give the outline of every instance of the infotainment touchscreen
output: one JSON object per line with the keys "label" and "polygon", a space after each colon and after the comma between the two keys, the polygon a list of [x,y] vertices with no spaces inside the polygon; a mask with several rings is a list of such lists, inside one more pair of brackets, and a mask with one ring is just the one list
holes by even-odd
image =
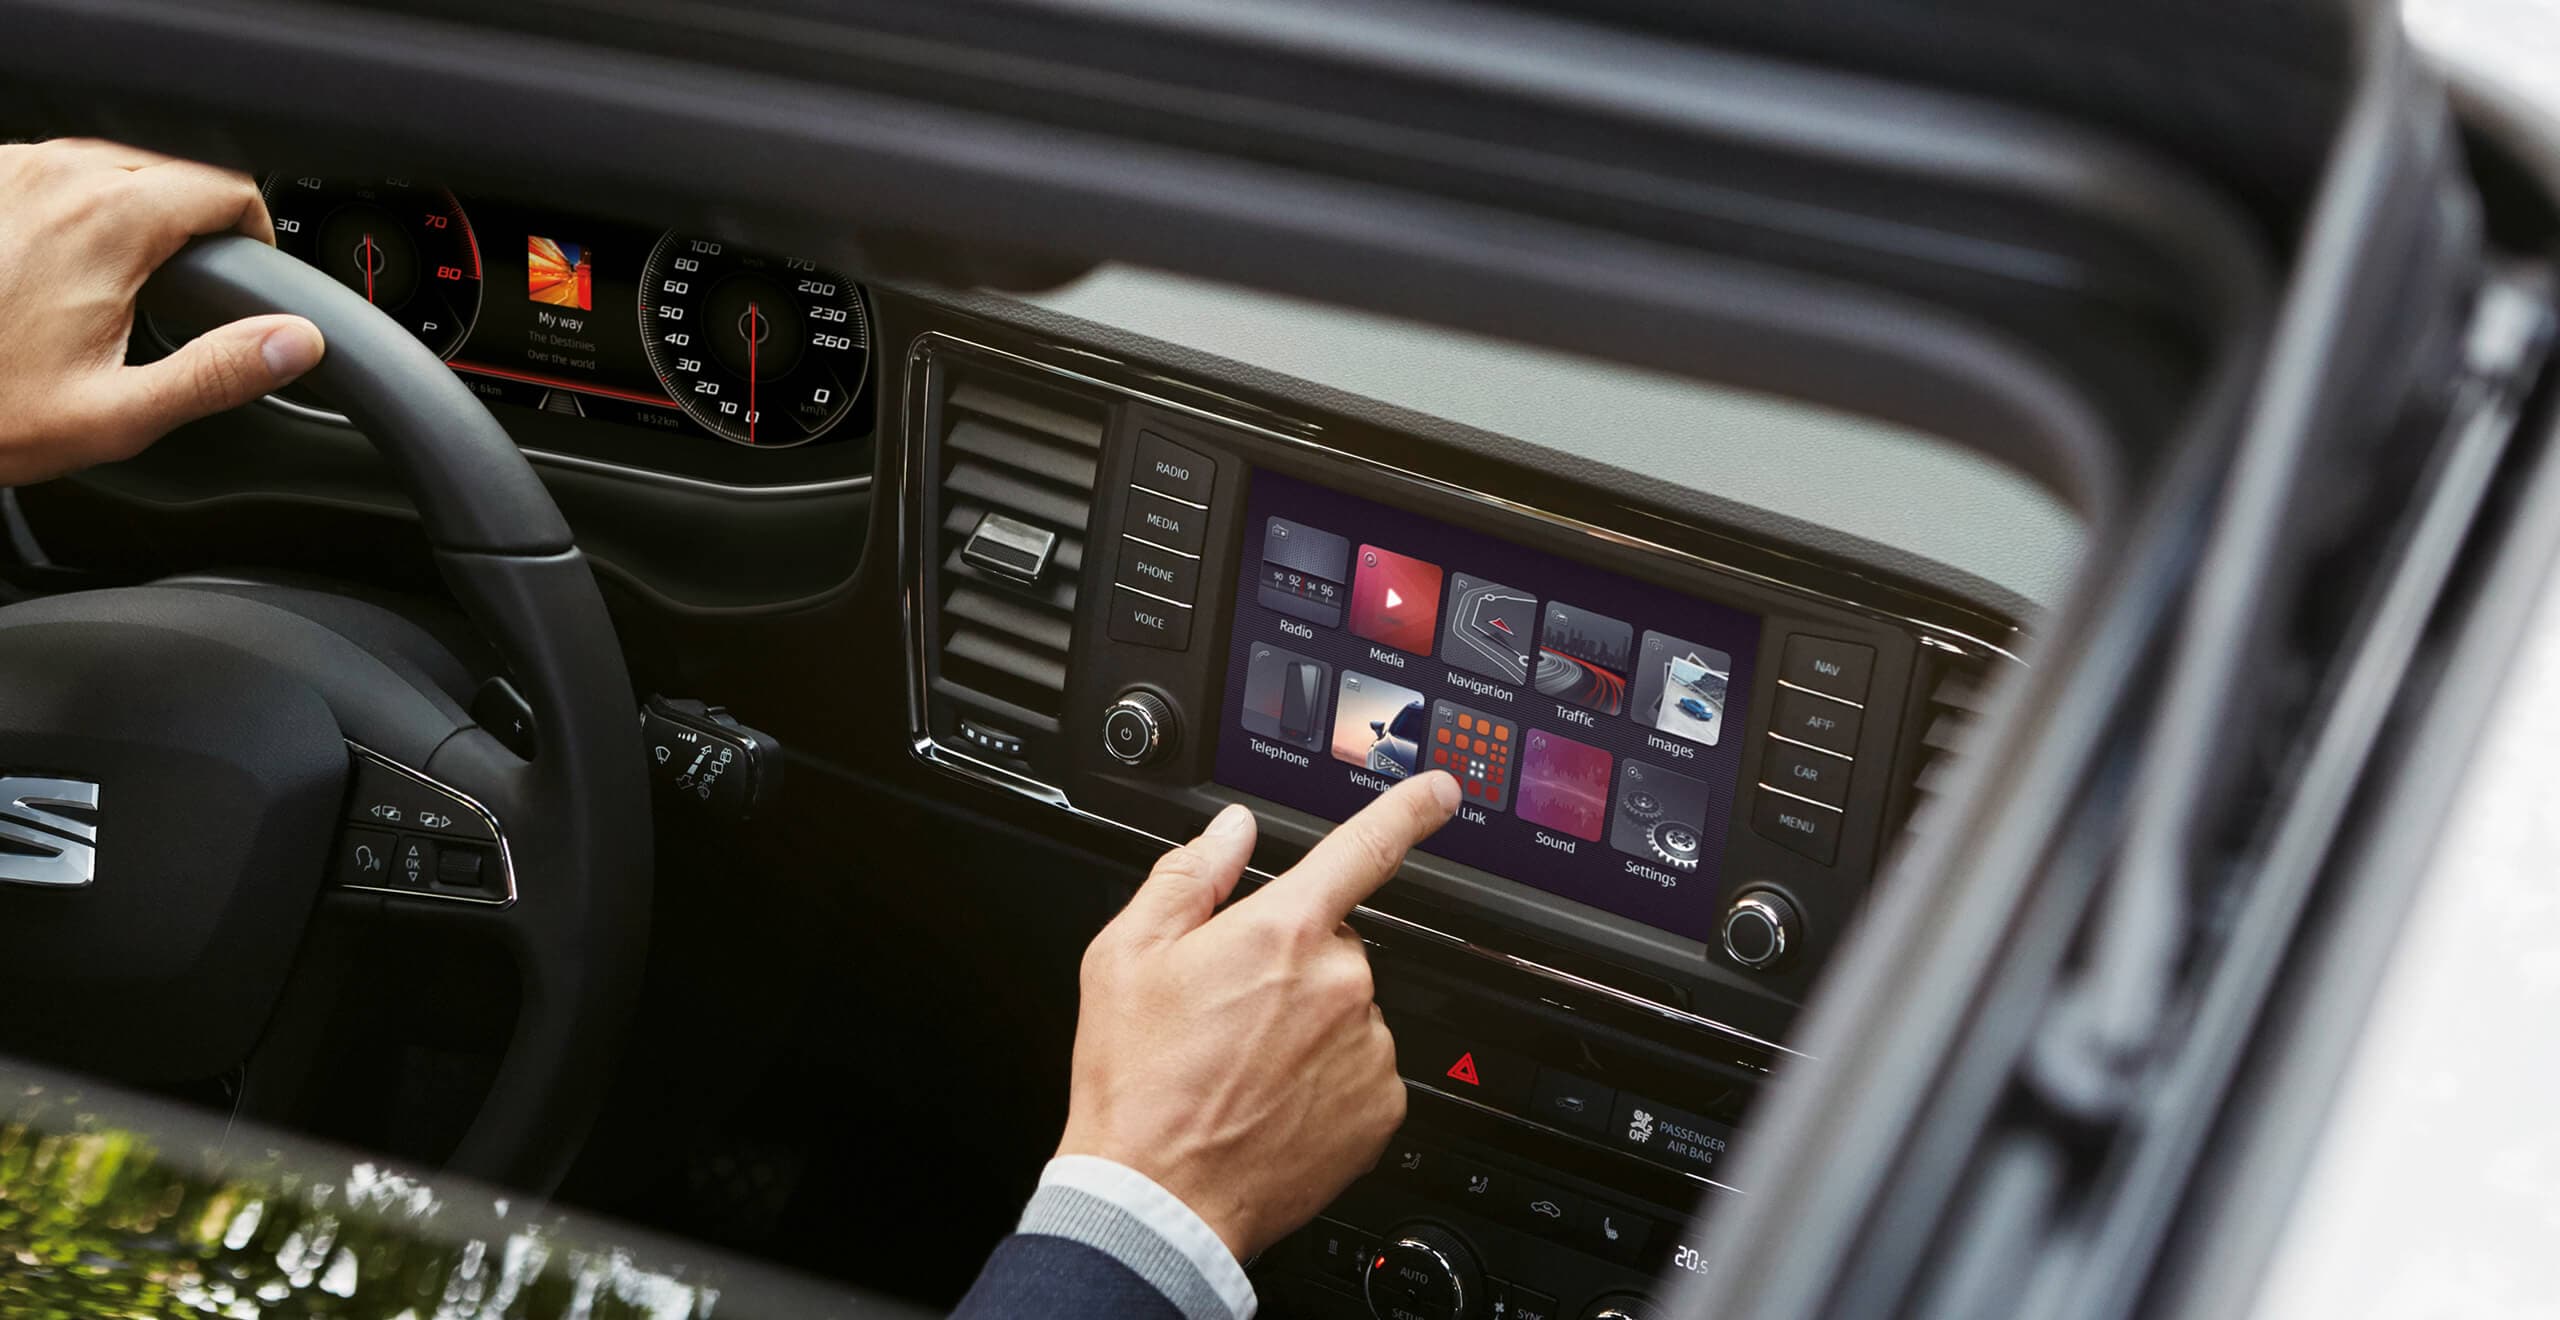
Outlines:
{"label": "infotainment touchscreen", "polygon": [[1403,776],[1437,768],[1456,775],[1465,794],[1458,816],[1424,850],[1700,941],[1711,939],[1720,913],[1717,876],[1738,783],[1744,717],[1760,629],[1758,617],[1473,530],[1269,472],[1254,474],[1215,766],[1222,785],[1337,821]]}

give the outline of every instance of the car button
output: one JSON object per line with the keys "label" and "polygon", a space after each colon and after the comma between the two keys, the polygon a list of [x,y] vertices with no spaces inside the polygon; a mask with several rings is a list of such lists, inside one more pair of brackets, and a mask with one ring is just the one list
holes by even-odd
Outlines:
{"label": "car button", "polygon": [[1875,653],[1872,647],[1800,634],[1786,640],[1780,676],[1783,681],[1817,692],[1856,702],[1865,702],[1872,672]]}
{"label": "car button", "polygon": [[1129,500],[1124,528],[1126,533],[1154,544],[1190,555],[1199,555],[1205,543],[1206,510],[1148,491],[1134,488],[1127,493]]}
{"label": "car button", "polygon": [[1536,1073],[1529,1115],[1536,1120],[1596,1137],[1607,1129],[1615,1091],[1589,1080],[1553,1069],[1541,1068]]}
{"label": "car button", "polygon": [[1186,605],[1195,603],[1199,560],[1158,548],[1135,538],[1124,537],[1120,544],[1119,584]]}
{"label": "car button", "polygon": [[1845,808],[1849,775],[1854,763],[1849,758],[1773,738],[1767,744],[1760,782],[1833,808]]}
{"label": "car button", "polygon": [[1204,456],[1175,444],[1151,432],[1140,432],[1132,484],[1195,504],[1206,505],[1214,487],[1214,464]]}
{"label": "car button", "polygon": [[1798,689],[1780,687],[1774,704],[1769,731],[1789,739],[1844,755],[1854,755],[1863,713],[1858,706]]}
{"label": "car button", "polygon": [[1176,650],[1187,648],[1191,623],[1191,607],[1158,599],[1126,587],[1116,587],[1114,591],[1109,636],[1116,641]]}
{"label": "car button", "polygon": [[1755,795],[1753,818],[1755,830],[1763,836],[1824,865],[1829,865],[1837,856],[1842,815],[1839,811],[1774,792],[1764,784]]}

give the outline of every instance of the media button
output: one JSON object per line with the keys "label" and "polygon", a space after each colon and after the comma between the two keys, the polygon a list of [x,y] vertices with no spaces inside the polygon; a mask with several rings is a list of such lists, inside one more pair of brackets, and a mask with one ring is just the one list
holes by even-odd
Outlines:
{"label": "media button", "polygon": [[1118,583],[1161,597],[1187,604],[1195,603],[1199,561],[1195,558],[1160,549],[1133,538],[1123,537]]}
{"label": "media button", "polygon": [[1192,612],[1189,606],[1170,602],[1124,587],[1113,589],[1109,636],[1116,641],[1174,650],[1187,649]]}
{"label": "media button", "polygon": [[1192,503],[1206,505],[1214,487],[1214,464],[1206,457],[1175,444],[1151,432],[1141,431],[1137,447],[1133,484]]}
{"label": "media button", "polygon": [[1126,534],[1187,555],[1198,556],[1205,545],[1207,510],[1150,491],[1132,488],[1128,493],[1128,504],[1124,530]]}
{"label": "media button", "polygon": [[1855,702],[1865,702],[1876,652],[1869,646],[1800,634],[1786,639],[1780,675],[1781,680],[1813,691]]}

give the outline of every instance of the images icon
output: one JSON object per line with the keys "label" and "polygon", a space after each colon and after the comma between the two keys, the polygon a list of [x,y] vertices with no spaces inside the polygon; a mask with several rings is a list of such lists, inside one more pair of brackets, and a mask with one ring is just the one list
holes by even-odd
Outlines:
{"label": "images icon", "polygon": [[1534,685],[1541,694],[1605,714],[1616,715],[1623,709],[1626,699],[1634,632],[1628,623],[1557,601],[1546,605],[1544,626],[1539,639]]}
{"label": "images icon", "polygon": [[582,245],[562,242],[542,236],[529,235],[527,241],[528,297],[535,302],[591,311],[593,303],[593,287],[590,255]]}
{"label": "images icon", "polygon": [[1630,759],[1621,767],[1609,838],[1612,847],[1678,876],[1697,870],[1705,847],[1703,827],[1709,803],[1709,786],[1704,782]]}
{"label": "images icon", "polygon": [[1612,759],[1608,752],[1534,728],[1525,735],[1516,810],[1520,818],[1587,841],[1599,841],[1607,815],[1607,798]]}
{"label": "images icon", "polygon": [[1732,662],[1726,652],[1657,632],[1645,632],[1637,661],[1635,702],[1629,713],[1640,724],[1683,739],[1708,746],[1717,745],[1723,728],[1727,688]]}
{"label": "images icon", "polygon": [[1448,770],[1459,780],[1465,800],[1497,810],[1503,809],[1508,800],[1517,749],[1518,726],[1511,720],[1443,699],[1433,705],[1427,768]]}
{"label": "images icon", "polygon": [[1532,636],[1536,627],[1538,608],[1536,598],[1515,589],[1459,573],[1452,575],[1448,617],[1438,656],[1443,662],[1499,680],[1521,685],[1527,683],[1532,659]]}
{"label": "images icon", "polygon": [[1318,750],[1323,738],[1322,712],[1331,671],[1325,663],[1268,644],[1256,643],[1251,646],[1240,724],[1248,731],[1308,751]]}
{"label": "images icon", "polygon": [[1431,656],[1443,573],[1437,565],[1369,545],[1360,546],[1350,609],[1350,631],[1361,637],[1418,655]]}
{"label": "images icon", "polygon": [[1392,781],[1414,774],[1420,745],[1425,736],[1426,709],[1421,693],[1387,681],[1347,670],[1342,673],[1337,695],[1331,750],[1333,758],[1366,769]]}
{"label": "images icon", "polygon": [[1340,627],[1349,575],[1350,546],[1345,537],[1274,516],[1266,521],[1262,558],[1264,567],[1256,599],[1265,607],[1328,627]]}

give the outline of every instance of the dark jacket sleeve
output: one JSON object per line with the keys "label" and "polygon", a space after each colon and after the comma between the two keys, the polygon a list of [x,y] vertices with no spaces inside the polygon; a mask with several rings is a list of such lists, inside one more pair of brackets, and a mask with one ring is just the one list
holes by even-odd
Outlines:
{"label": "dark jacket sleeve", "polygon": [[954,1313],[954,1320],[1180,1320],[1181,1310],[1126,1265],[1104,1252],[1071,1239],[1043,1234],[1016,1234],[1003,1240],[991,1255],[974,1285]]}

